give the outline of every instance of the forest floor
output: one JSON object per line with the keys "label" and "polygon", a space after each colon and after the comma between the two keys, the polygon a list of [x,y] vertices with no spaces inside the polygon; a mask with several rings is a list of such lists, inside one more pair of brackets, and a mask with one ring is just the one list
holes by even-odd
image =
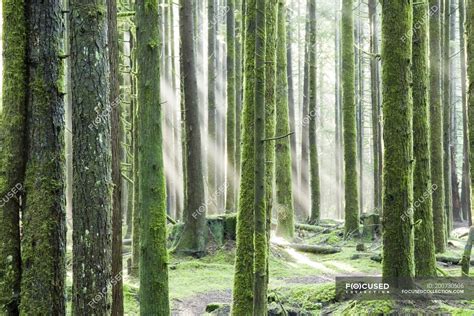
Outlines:
{"label": "forest floor", "polygon": [[[286,241],[272,237],[270,256],[269,315],[373,315],[409,313],[432,315],[474,315],[474,301],[440,301],[418,302],[411,301],[395,302],[386,300],[376,301],[351,301],[337,302],[335,298],[335,276],[381,276],[381,264],[376,258],[381,252],[382,245],[380,240],[365,242],[365,251],[357,251],[356,246],[360,241],[343,239],[341,227],[317,233],[299,230],[295,242],[313,245],[338,246],[343,251],[332,254],[316,254],[299,252],[287,246]],[[222,246],[210,250],[210,255],[200,259],[178,257],[170,256],[170,294],[173,316],[213,315],[228,316],[232,297],[231,289],[233,285],[235,248],[234,242],[229,241]],[[125,307],[126,315],[139,315],[138,298],[138,279],[124,274]],[[455,231],[449,242],[448,251],[443,256],[460,258],[466,238],[455,238],[463,231]],[[439,263],[438,268],[447,275],[460,276],[460,266],[443,263]],[[216,310],[206,314],[206,308]]]}

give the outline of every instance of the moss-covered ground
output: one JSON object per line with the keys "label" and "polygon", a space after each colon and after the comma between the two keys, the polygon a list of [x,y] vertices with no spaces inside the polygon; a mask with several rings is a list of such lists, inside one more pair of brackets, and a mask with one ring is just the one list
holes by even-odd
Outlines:
{"label": "moss-covered ground", "polygon": [[[328,245],[341,247],[342,251],[334,254],[324,255],[297,252],[288,247],[280,240],[274,240],[270,252],[270,274],[269,309],[272,315],[427,315],[474,315],[474,301],[393,302],[389,301],[335,301],[334,280],[335,276],[352,275],[381,275],[381,263],[370,258],[381,253],[381,241],[364,241],[366,251],[356,251],[356,245],[362,242],[358,240],[343,240],[342,227],[317,233],[304,231],[297,231],[294,242],[317,245]],[[228,307],[221,308],[219,312],[205,313],[206,305],[224,306],[230,303],[234,272],[235,246],[234,242],[227,242],[222,246],[211,249],[209,255],[200,259],[170,256],[170,296],[172,301],[173,315],[227,315]],[[138,288],[138,280],[124,273],[125,315],[139,315]],[[460,257],[465,239],[451,238],[445,257]],[[460,275],[460,267],[456,265],[438,264],[441,273],[454,276]],[[125,268],[129,255],[125,254],[124,259]],[[69,274],[68,281],[69,297],[71,283]]]}

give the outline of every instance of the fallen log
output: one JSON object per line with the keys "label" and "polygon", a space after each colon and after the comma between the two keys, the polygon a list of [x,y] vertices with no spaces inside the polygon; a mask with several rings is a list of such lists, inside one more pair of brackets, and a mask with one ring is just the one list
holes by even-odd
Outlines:
{"label": "fallen log", "polygon": [[314,225],[306,224],[295,224],[295,228],[297,229],[304,230],[312,232],[321,233],[326,233],[330,231],[331,229],[327,227],[318,226]]}
{"label": "fallen log", "polygon": [[337,253],[342,251],[343,250],[339,247],[325,246],[316,245],[298,244],[290,244],[290,247],[294,249],[302,252],[306,252],[316,254],[332,254]]}

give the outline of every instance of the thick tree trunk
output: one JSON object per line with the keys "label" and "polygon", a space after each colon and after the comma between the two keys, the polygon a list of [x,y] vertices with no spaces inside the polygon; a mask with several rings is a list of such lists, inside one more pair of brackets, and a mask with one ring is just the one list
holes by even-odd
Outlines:
{"label": "thick tree trunk", "polygon": [[137,52],[137,86],[138,90],[137,101],[139,105],[137,119],[139,180],[138,184],[139,189],[140,235],[140,314],[145,315],[166,315],[170,314],[168,282],[168,255],[166,245],[167,236],[166,229],[166,188],[164,172],[162,123],[162,104],[160,98],[160,33],[159,26],[156,22],[159,16],[158,11],[158,0],[145,1],[140,0],[136,2]]}
{"label": "thick tree trunk", "polygon": [[346,235],[358,234],[359,224],[359,213],[358,190],[356,135],[356,115],[355,92],[354,82],[355,78],[354,67],[354,48],[353,15],[352,8],[353,0],[343,0],[342,17],[342,26],[341,30],[342,38],[342,77],[343,97],[342,101],[343,113],[344,152],[345,174],[345,231]]}
{"label": "thick tree trunk", "polygon": [[2,147],[0,154],[0,284],[0,311],[10,315],[18,315],[18,309],[20,294],[21,261],[20,254],[20,231],[19,222],[21,206],[21,200],[23,185],[26,159],[26,100],[27,82],[26,59],[27,37],[25,6],[25,1],[5,0],[2,2],[3,36],[3,66],[2,107],[0,113],[0,143]]}
{"label": "thick tree trunk", "polygon": [[431,169],[432,185],[436,188],[433,193],[433,207],[434,237],[435,245],[437,254],[445,251],[445,237],[446,233],[445,226],[445,211],[444,206],[445,204],[443,166],[443,117],[441,101],[441,58],[440,25],[440,0],[429,0],[430,13],[430,23],[429,27],[430,33],[429,37],[430,39],[430,100],[431,153]]}
{"label": "thick tree trunk", "polygon": [[[413,44],[412,63],[413,83],[413,144],[415,165],[413,183],[413,189],[415,202],[414,209],[415,235],[414,255],[415,261],[415,270],[416,276],[436,276],[436,265],[434,244],[433,227],[432,198],[429,192],[432,188],[431,177],[429,142],[430,129],[429,124],[429,49],[428,38],[429,34],[428,21],[428,2],[425,0],[418,4],[413,4]],[[402,218],[402,220],[409,221],[409,218]]]}
{"label": "thick tree trunk", "polygon": [[411,74],[412,40],[413,14],[412,1],[399,1],[383,0],[382,5],[382,12],[383,16],[382,25],[382,81],[385,88],[383,90],[384,138],[385,150],[384,159],[383,234],[383,278],[395,278],[399,277],[410,278],[414,276],[414,253],[413,218],[410,213],[404,220],[403,216],[407,210],[413,208],[413,135],[412,131],[413,111],[412,91],[411,86],[412,78]]}
{"label": "thick tree trunk", "polygon": [[110,314],[110,302],[111,258],[111,215],[112,199],[111,158],[110,111],[113,104],[109,103],[107,40],[107,7],[105,1],[101,0],[78,1],[72,0],[70,20],[71,30],[71,65],[73,136],[73,175],[74,179],[73,194],[73,311],[74,315],[99,314]]}
{"label": "thick tree trunk", "polygon": [[65,292],[66,260],[65,261],[66,240],[64,132],[64,73],[63,62],[59,53],[63,37],[62,4],[60,0],[51,0],[46,3],[39,1],[30,1],[27,6],[28,26],[28,56],[29,92],[27,113],[28,139],[28,149],[25,182],[26,199],[22,219],[22,272],[20,313],[26,315],[64,315],[66,311]]}

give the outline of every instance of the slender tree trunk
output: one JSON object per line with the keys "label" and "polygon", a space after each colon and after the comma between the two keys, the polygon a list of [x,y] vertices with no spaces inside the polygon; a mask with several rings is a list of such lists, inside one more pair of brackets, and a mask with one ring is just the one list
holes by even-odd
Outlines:
{"label": "slender tree trunk", "polygon": [[3,68],[2,107],[0,113],[0,143],[2,147],[0,155],[0,223],[0,311],[8,315],[18,315],[18,309],[20,294],[21,260],[20,255],[20,229],[19,222],[21,206],[21,200],[26,160],[26,105],[27,71],[26,67],[27,37],[25,6],[25,1],[5,0],[2,3],[3,41],[2,51],[3,55]]}
{"label": "slender tree trunk", "polygon": [[[295,87],[293,79],[293,71],[292,36],[291,27],[286,27],[285,23],[285,27],[287,31],[286,38],[286,55],[287,67],[286,72],[288,88],[288,97],[289,119],[289,131],[294,133],[290,137],[290,154],[293,159],[291,161],[291,184],[290,182],[292,192],[298,189],[297,184],[298,163],[297,154],[297,147],[296,124],[296,110],[297,103],[295,103]],[[289,24],[291,23],[289,14],[288,16],[287,14],[286,2],[282,8],[287,19],[285,22]],[[292,201],[293,205],[296,202]],[[294,212],[294,206],[293,208],[293,214]],[[281,23],[280,19],[278,22]]]}
{"label": "slender tree trunk", "polygon": [[462,216],[464,220],[468,219],[468,215],[471,205],[471,189],[470,184],[469,161],[468,125],[467,93],[466,54],[466,46],[464,30],[465,16],[465,0],[459,0],[459,22],[460,54],[461,75],[461,93],[462,109],[463,131],[463,153],[462,176],[461,201],[462,205]]}
{"label": "slender tree trunk", "polygon": [[122,133],[121,126],[120,110],[122,101],[120,97],[119,64],[119,50],[117,22],[117,4],[116,0],[107,0],[108,16],[108,40],[109,66],[110,70],[109,75],[109,101],[111,106],[110,113],[111,117],[112,151],[112,179],[113,185],[112,208],[112,276],[115,281],[112,287],[112,314],[119,316],[124,314],[123,299],[122,256],[122,187],[121,164],[121,137]]}
{"label": "slender tree trunk", "polygon": [[[467,77],[469,81],[468,90],[467,88],[468,96],[468,109],[469,127],[469,131],[468,135],[474,135],[474,5],[473,0],[466,0],[466,26],[465,24],[466,31],[467,53]],[[470,165],[470,175],[474,174],[474,137],[469,137],[469,147],[470,155],[469,153]],[[474,223],[474,213],[471,209],[470,218],[470,223]],[[471,177],[471,189],[474,181]]]}
{"label": "slender tree trunk", "polygon": [[354,43],[353,20],[352,5],[354,0],[343,0],[342,17],[342,26],[341,30],[342,38],[342,84],[343,90],[342,94],[344,141],[345,185],[345,235],[358,235],[359,223],[359,215],[357,163],[356,136],[356,115],[355,92],[354,81],[355,77],[354,70]]}
{"label": "slender tree trunk", "polygon": [[[265,10],[265,65],[255,71],[258,77],[259,71],[264,71],[266,75],[257,78],[257,80],[264,80],[265,110],[265,135],[268,138],[274,137],[276,132],[276,109],[278,88],[277,75],[277,36],[278,6],[278,0],[267,0]],[[270,240],[270,236],[272,220],[272,211],[275,205],[274,201],[275,169],[275,141],[264,141],[265,161],[265,221],[266,241]],[[268,268],[269,264],[268,260],[269,248],[270,247],[266,246],[266,272],[264,289],[259,289],[259,293],[263,296],[267,291],[269,280]],[[260,144],[256,143],[256,159],[259,159],[260,152],[258,149]],[[254,248],[256,252],[255,256],[258,256],[258,249]],[[254,281],[258,283],[257,276]],[[258,235],[256,226],[256,238]],[[259,287],[255,282],[253,285]]]}
{"label": "slender tree trunk", "polygon": [[[254,289],[253,311],[254,315],[267,315],[267,260],[268,252],[267,227],[266,190],[272,191],[273,185],[266,187],[266,142],[263,140],[266,135],[266,130],[267,110],[265,104],[265,98],[266,42],[266,23],[266,14],[268,11],[268,17],[273,19],[269,21],[275,34],[275,28],[276,17],[274,13],[276,9],[276,2],[271,4],[265,0],[256,0],[255,33],[255,113],[254,121],[255,123],[254,156],[255,193],[254,200],[254,212],[255,232],[254,241],[255,247],[254,270],[254,280],[253,291]],[[268,47],[272,56],[275,61],[275,47]],[[273,103],[272,118],[274,121],[275,110]],[[269,67],[275,67],[271,63]],[[273,72],[273,81],[275,72]]]}
{"label": "slender tree trunk", "polygon": [[201,149],[201,138],[199,118],[198,93],[196,74],[196,67],[193,40],[193,2],[185,0],[181,0],[180,17],[181,53],[181,73],[185,115],[185,141],[186,163],[186,192],[184,212],[183,216],[185,225],[175,250],[179,253],[198,256],[199,257],[204,255],[206,251],[206,238],[207,234],[206,225],[206,210],[203,175],[204,175],[203,169]]}
{"label": "slender tree trunk", "polygon": [[[277,234],[288,239],[292,239],[294,235],[294,212],[292,182],[292,160],[291,141],[290,137],[294,138],[294,134],[276,141],[276,154],[275,165],[276,173],[275,177],[276,181],[276,196],[278,223],[277,230]],[[288,100],[289,89],[288,78],[291,78],[291,73],[287,78],[287,63],[291,65],[291,59],[287,61],[287,49],[288,45],[286,42],[287,31],[286,27],[287,19],[286,14],[287,10],[285,1],[280,1],[278,5],[278,38],[280,39],[277,43],[277,79],[276,84],[277,88],[276,99],[276,114],[277,122],[275,135],[280,136],[287,135],[295,129],[290,129],[291,121]]]}
{"label": "slender tree trunk", "polygon": [[[216,130],[217,130],[216,93],[216,75],[217,77],[216,64],[217,60],[216,55],[216,37],[217,31],[216,31],[218,19],[216,18],[215,1],[217,0],[208,0],[208,88],[208,161],[207,159],[208,167],[208,191],[212,193],[216,191],[216,165],[215,163],[218,159],[218,154],[217,150],[210,151],[209,144],[216,149],[218,148],[218,140]],[[214,213],[216,211],[214,203],[211,203],[209,211],[210,213]]]}
{"label": "slender tree trunk", "polygon": [[[384,87],[391,87],[383,89],[384,133],[385,154],[384,159],[384,190],[383,203],[384,207],[383,226],[383,278],[398,278],[396,277],[410,278],[414,276],[414,251],[413,218],[411,213],[403,220],[406,211],[413,208],[413,135],[412,131],[413,111],[412,91],[411,86],[412,78],[411,74],[412,40],[413,14],[412,1],[400,1],[383,0],[382,5],[382,68],[382,80]],[[404,281],[395,280],[395,287],[398,282]]]}
{"label": "slender tree trunk", "polygon": [[244,68],[243,72],[244,78],[243,112],[242,115],[242,132],[241,175],[237,221],[237,241],[234,284],[233,289],[233,298],[232,315],[252,315],[253,311],[253,298],[254,270],[254,215],[255,181],[254,171],[255,161],[255,137],[254,133],[255,129],[255,98],[256,94],[255,87],[256,82],[255,73],[256,23],[256,0],[245,0],[244,21],[245,28],[244,35]]}
{"label": "slender tree trunk", "polygon": [[443,117],[441,101],[441,59],[440,26],[440,0],[429,0],[430,14],[430,23],[429,27],[430,33],[430,95],[430,113],[431,141],[431,169],[432,183],[434,190],[432,195],[433,199],[434,237],[435,242],[436,252],[441,253],[445,251],[445,214],[444,207],[445,203],[443,175]]}
{"label": "slender tree trunk", "polygon": [[310,0],[309,7],[310,28],[309,41],[309,107],[310,111],[309,116],[309,136],[310,158],[310,185],[311,207],[310,223],[318,223],[320,219],[320,191],[319,168],[317,145],[316,125],[317,117],[317,84],[316,79],[317,73],[316,58],[317,60],[316,44],[316,0]]}
{"label": "slender tree trunk", "polygon": [[[430,141],[429,110],[429,47],[428,38],[429,34],[428,13],[428,4],[427,0],[422,0],[421,3],[413,4],[413,37],[412,41],[413,49],[412,58],[413,62],[412,66],[413,78],[413,143],[415,164],[413,177],[414,209],[415,235],[414,255],[415,261],[415,272],[416,276],[436,276],[436,264],[434,244],[433,227],[432,199],[431,194],[432,188],[431,177],[429,141]],[[409,217],[402,215],[402,221],[410,221]]]}
{"label": "slender tree trunk", "polygon": [[377,58],[378,50],[378,41],[376,28],[377,26],[377,4],[376,0],[370,0],[368,6],[369,10],[370,30],[370,51],[372,55],[370,61],[371,85],[372,120],[373,155],[373,181],[374,203],[374,208],[379,214],[382,206],[381,203],[381,170],[379,170],[379,161],[381,160],[379,148],[381,145],[379,141],[380,101],[379,84],[380,80],[379,75],[379,66]]}
{"label": "slender tree trunk", "polygon": [[445,197],[446,227],[446,238],[449,237],[452,226],[452,215],[451,166],[451,139],[450,135],[451,131],[451,116],[450,93],[450,42],[449,38],[450,34],[450,0],[443,0],[443,23],[442,28],[443,32],[442,39],[443,55],[442,59],[443,75],[442,81],[443,85],[442,89],[443,93],[443,101],[442,99],[443,108],[443,169]]}
{"label": "slender tree trunk", "polygon": [[236,117],[236,89],[235,40],[235,28],[234,5],[234,0],[228,0],[227,7],[227,72],[227,114],[226,118],[227,122],[226,126],[227,148],[227,174],[226,186],[227,190],[226,197],[226,211],[231,212],[235,211],[236,202],[235,199],[235,175],[234,171],[236,167],[235,162],[236,124],[235,115]]}
{"label": "slender tree trunk", "polygon": [[309,213],[307,200],[309,199],[309,131],[308,127],[309,117],[309,65],[309,35],[310,31],[309,14],[309,0],[307,0],[307,7],[308,11],[307,14],[305,38],[304,53],[304,68],[302,108],[302,131],[301,138],[302,136],[301,145],[301,174],[300,183],[301,193],[305,200],[298,202],[298,207],[300,210],[302,217],[308,217]]}
{"label": "slender tree trunk", "polygon": [[[74,179],[73,198],[73,311],[74,315],[110,314],[110,302],[111,258],[111,228],[112,186],[111,171],[112,161],[111,149],[110,110],[113,105],[109,103],[108,84],[107,25],[107,9],[106,2],[102,0],[79,1],[71,0],[71,63],[73,135],[73,175]],[[98,300],[98,293],[102,294]]]}
{"label": "slender tree trunk", "polygon": [[137,0],[136,5],[137,51],[137,86],[138,90],[137,101],[139,105],[137,117],[139,180],[139,194],[140,218],[145,220],[140,221],[140,314],[145,315],[170,315],[168,282],[168,257],[166,245],[166,186],[164,172],[162,123],[162,104],[160,100],[160,30],[157,22],[159,9],[158,0],[145,1]]}
{"label": "slender tree trunk", "polygon": [[235,76],[236,86],[236,105],[235,130],[236,134],[235,147],[235,167],[234,165],[235,173],[235,199],[239,196],[241,161],[241,130],[242,96],[243,92],[242,87],[243,76],[242,71],[242,58],[243,36],[243,22],[242,24],[243,17],[242,0],[235,0],[235,7],[239,14],[235,18],[236,35],[235,44],[235,62],[236,72]]}
{"label": "slender tree trunk", "polygon": [[357,37],[356,58],[357,62],[357,77],[356,82],[357,90],[357,94],[356,98],[357,102],[357,148],[359,176],[359,212],[364,212],[364,170],[363,166],[364,158],[363,146],[364,136],[364,96],[364,86],[363,53],[361,49],[362,45],[362,30],[361,19],[362,21],[361,13],[362,1],[359,0],[357,18],[357,27],[356,31]]}

